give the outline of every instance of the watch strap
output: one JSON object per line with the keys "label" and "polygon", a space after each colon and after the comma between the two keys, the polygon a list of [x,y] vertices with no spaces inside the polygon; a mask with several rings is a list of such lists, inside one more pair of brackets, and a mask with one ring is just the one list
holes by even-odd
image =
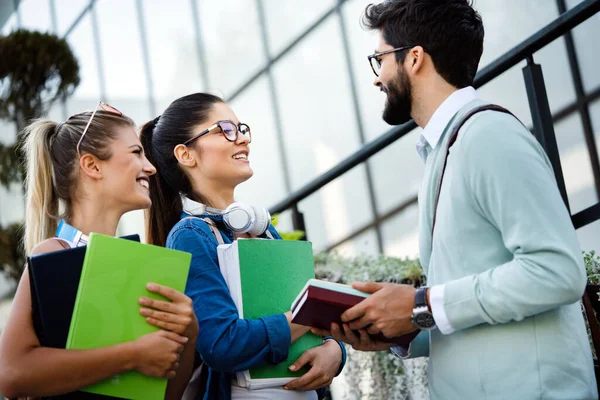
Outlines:
{"label": "watch strap", "polygon": [[415,298],[415,308],[425,306],[427,306],[426,296],[428,287],[420,287],[416,289]]}

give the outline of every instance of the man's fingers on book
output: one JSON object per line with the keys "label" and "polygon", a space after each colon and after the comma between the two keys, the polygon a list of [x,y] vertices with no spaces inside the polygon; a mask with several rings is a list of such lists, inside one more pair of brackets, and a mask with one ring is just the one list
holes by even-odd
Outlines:
{"label": "man's fingers on book", "polygon": [[348,325],[349,324],[343,324],[343,327],[345,339],[344,341],[347,343],[352,344],[358,343],[359,339],[356,335]]}
{"label": "man's fingers on book", "polygon": [[367,327],[367,332],[370,334],[375,335],[381,332],[381,331],[377,326],[376,324],[373,324]]}
{"label": "man's fingers on book", "polygon": [[366,299],[345,311],[341,316],[341,321],[347,323],[357,319],[361,317],[366,313],[369,299]]}
{"label": "man's fingers on book", "polygon": [[366,328],[372,324],[373,322],[367,315],[363,315],[359,318],[356,318],[352,320],[348,323],[349,328],[353,330],[363,329]]}
{"label": "man's fingers on book", "polygon": [[384,286],[382,283],[372,282],[354,282],[353,284],[352,282],[352,287],[358,290],[368,293],[372,294],[379,290]]}

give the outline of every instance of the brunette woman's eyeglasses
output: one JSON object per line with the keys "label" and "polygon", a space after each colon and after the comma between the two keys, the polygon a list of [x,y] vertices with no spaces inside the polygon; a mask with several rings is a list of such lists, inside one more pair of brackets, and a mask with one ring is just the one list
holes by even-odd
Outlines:
{"label": "brunette woman's eyeglasses", "polygon": [[77,151],[78,157],[81,157],[80,151],[80,147],[84,137],[88,130],[95,115],[99,108],[104,111],[110,113],[120,116],[123,116],[122,112],[111,106],[101,101],[99,101],[90,118],[77,144]]}
{"label": "brunette woman's eyeglasses", "polygon": [[203,131],[195,135],[191,138],[182,144],[186,145],[202,136],[203,136],[218,128],[219,128],[226,139],[231,142],[235,142],[238,138],[238,134],[242,134],[244,136],[248,138],[248,142],[251,143],[251,133],[250,128],[247,124],[243,123],[236,124],[229,120],[221,120],[223,121],[218,121]]}

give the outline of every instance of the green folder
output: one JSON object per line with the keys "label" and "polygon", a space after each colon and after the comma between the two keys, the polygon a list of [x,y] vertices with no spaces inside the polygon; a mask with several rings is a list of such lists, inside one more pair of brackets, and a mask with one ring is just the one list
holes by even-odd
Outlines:
{"label": "green folder", "polygon": [[[143,296],[159,299],[163,297],[147,291],[146,284],[152,282],[171,287],[181,292],[185,289],[191,258],[188,253],[92,233],[87,248],[67,342],[66,349],[88,349],[104,347],[133,340],[159,329],[147,323],[140,313],[139,298]],[[85,388],[80,391],[130,399],[159,400],[164,399],[167,382],[166,378],[150,377],[134,371],[129,371]]]}
{"label": "green folder", "polygon": [[[218,247],[220,269],[227,283],[241,318],[255,319],[268,315],[290,311],[292,302],[308,280],[314,277],[314,264],[311,243],[306,241],[291,241],[260,239],[239,239],[228,245],[222,245]],[[269,365],[237,373],[238,384],[249,389],[282,386],[293,379],[306,373],[307,368],[293,373],[288,368],[304,351],[322,344],[321,338],[309,332],[300,338],[291,345],[287,361],[274,365]]]}

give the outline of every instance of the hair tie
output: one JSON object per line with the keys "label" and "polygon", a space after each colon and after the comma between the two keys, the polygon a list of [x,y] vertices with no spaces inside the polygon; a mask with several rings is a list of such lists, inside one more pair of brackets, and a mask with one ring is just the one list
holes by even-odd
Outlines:
{"label": "hair tie", "polygon": [[64,124],[64,122],[61,122],[57,124],[55,128],[55,134],[58,134],[59,131]]}

